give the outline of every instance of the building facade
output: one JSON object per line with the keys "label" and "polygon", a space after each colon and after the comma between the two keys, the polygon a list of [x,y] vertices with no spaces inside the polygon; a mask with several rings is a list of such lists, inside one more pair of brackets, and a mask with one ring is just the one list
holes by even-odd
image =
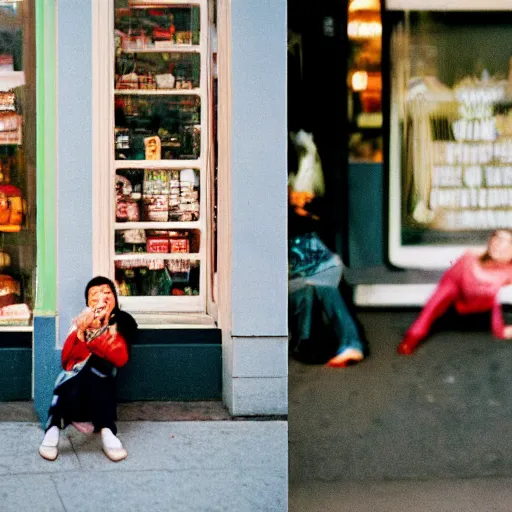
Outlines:
{"label": "building facade", "polygon": [[[60,350],[74,316],[84,307],[84,286],[93,275],[104,274],[118,281],[121,306],[135,315],[140,327],[139,341],[132,349],[132,360],[120,376],[119,391],[121,400],[187,400],[222,399],[233,415],[283,415],[287,410],[286,106],[286,2],[270,0],[256,6],[246,2],[171,1],[35,0],[31,5],[35,14],[37,166],[36,264],[35,293],[32,321],[21,330],[33,340],[31,346],[14,347],[26,358],[11,372],[23,376],[24,392],[3,399],[32,399],[39,416],[44,419],[60,362]],[[175,216],[165,209],[165,220],[147,206],[166,193],[165,200],[176,200]],[[134,218],[125,218],[116,188],[129,195],[128,206],[140,208]],[[169,277],[167,288],[150,289],[149,282],[157,273]],[[169,189],[149,192],[149,182],[157,172]],[[129,248],[142,241],[127,238],[127,231],[144,236],[142,249]],[[158,142],[158,155],[148,153],[150,140]],[[156,20],[157,30],[148,34],[143,28]],[[169,124],[153,126],[157,118]],[[166,249],[154,249],[164,242]]]}

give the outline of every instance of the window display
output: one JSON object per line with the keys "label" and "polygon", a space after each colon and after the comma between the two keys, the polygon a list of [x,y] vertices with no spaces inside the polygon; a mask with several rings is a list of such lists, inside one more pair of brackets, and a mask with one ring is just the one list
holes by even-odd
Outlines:
{"label": "window display", "polygon": [[349,150],[349,161],[354,162],[382,162],[382,78],[381,74],[382,46],[382,26],[379,0],[351,0],[348,6],[348,19],[347,32],[349,43],[348,74],[347,78],[348,92]]}
{"label": "window display", "polygon": [[[512,27],[504,21],[503,13],[491,12],[394,12],[390,17],[393,23],[391,34],[391,76],[390,207],[391,249],[395,251],[395,261],[407,261],[396,254],[405,255],[403,248],[425,247],[439,248],[438,257],[429,252],[430,265],[445,267],[465,246],[484,244],[490,230],[512,227],[512,182],[508,179],[512,169],[512,132],[510,126],[512,98],[512,64],[509,50],[505,43],[512,35]],[[418,260],[414,254],[408,265],[418,265]]]}
{"label": "window display", "polygon": [[[178,311],[205,308],[205,247],[204,189],[206,182],[206,121],[208,96],[206,92],[208,67],[206,23],[207,19],[206,0],[191,2],[174,1],[115,0],[114,127],[115,210],[114,271],[123,305],[136,310]],[[159,297],[160,302],[150,302],[149,297]],[[184,301],[195,299],[187,305]]]}
{"label": "window display", "polygon": [[8,325],[29,326],[34,302],[35,266],[36,259],[35,214],[35,82],[34,4],[30,1],[0,3],[0,327]]}
{"label": "window display", "polygon": [[115,134],[116,158],[128,160],[172,160],[176,159],[193,160],[199,158],[201,133],[200,120],[201,113],[199,96],[138,96],[116,93],[115,104]]}

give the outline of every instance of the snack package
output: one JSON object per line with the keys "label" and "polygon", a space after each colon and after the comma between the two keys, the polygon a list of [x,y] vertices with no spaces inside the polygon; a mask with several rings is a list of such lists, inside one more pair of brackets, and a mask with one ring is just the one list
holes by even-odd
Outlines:
{"label": "snack package", "polygon": [[0,231],[7,232],[19,232],[23,221],[23,217],[26,210],[26,203],[22,196],[22,192],[19,188],[12,185],[0,185]]}
{"label": "snack package", "polygon": [[167,222],[169,217],[168,206],[168,195],[143,195],[143,212],[144,220],[150,221],[161,222]]}
{"label": "snack package", "polygon": [[173,74],[168,73],[166,74],[157,74],[155,77],[158,90],[159,89],[173,89],[175,85],[175,78]]}

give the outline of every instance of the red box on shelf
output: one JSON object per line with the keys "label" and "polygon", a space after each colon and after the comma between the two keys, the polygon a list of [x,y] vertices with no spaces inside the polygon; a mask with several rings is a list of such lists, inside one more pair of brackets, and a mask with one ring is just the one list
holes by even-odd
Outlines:
{"label": "red box on shelf", "polygon": [[170,252],[173,253],[189,253],[189,240],[185,238],[180,238],[182,239],[176,238],[178,239],[171,239],[170,242]]}
{"label": "red box on shelf", "polygon": [[147,237],[147,253],[169,253],[169,238],[153,237]]}

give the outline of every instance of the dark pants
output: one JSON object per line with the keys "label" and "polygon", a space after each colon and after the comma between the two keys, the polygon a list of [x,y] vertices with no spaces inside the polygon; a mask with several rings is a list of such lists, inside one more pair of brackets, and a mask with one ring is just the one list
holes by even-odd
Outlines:
{"label": "dark pants", "polygon": [[[358,329],[337,287],[309,284],[289,295],[289,326],[292,339],[292,353],[300,356],[300,351],[312,352],[312,348],[306,349],[305,345],[315,345],[314,350],[318,353],[313,359],[323,360],[341,352],[348,347],[363,351],[364,349]],[[313,354],[307,356],[310,360]]]}
{"label": "dark pants", "polygon": [[[450,306],[447,311],[432,324],[431,334],[448,330],[467,332],[478,331],[488,332],[491,328],[491,311],[481,312],[482,313],[459,314],[454,306]],[[512,320],[512,305],[504,304],[502,308],[504,319],[506,324],[510,324]]]}
{"label": "dark pants", "polygon": [[56,387],[48,414],[47,429],[53,426],[64,428],[72,422],[92,422],[95,432],[99,432],[103,428],[109,428],[116,435],[117,429],[115,422],[117,418],[116,407],[116,382],[114,376],[106,376],[93,365],[88,362],[84,368],[75,376]]}

